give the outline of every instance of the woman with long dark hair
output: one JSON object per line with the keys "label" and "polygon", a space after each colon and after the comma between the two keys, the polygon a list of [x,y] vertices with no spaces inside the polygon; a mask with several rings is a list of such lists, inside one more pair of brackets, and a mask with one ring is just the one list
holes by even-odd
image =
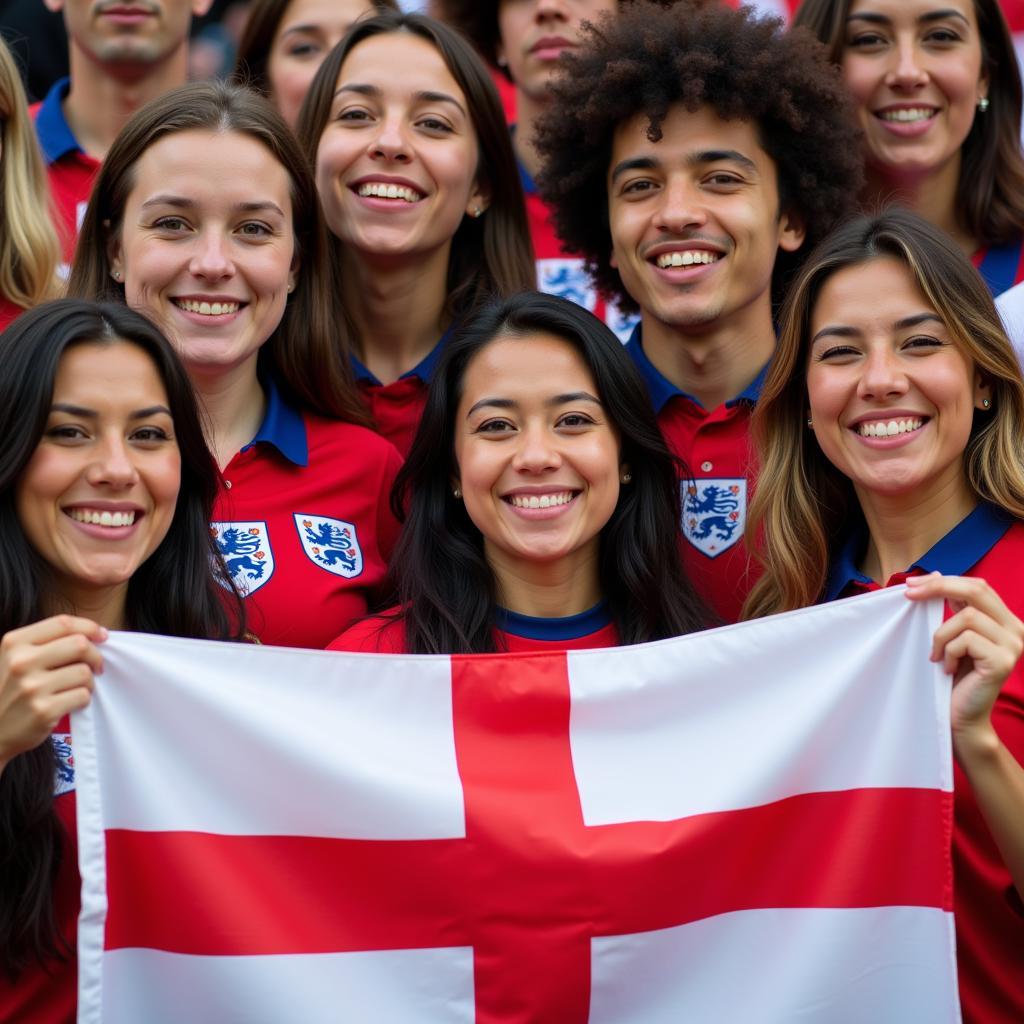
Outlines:
{"label": "woman with long dark hair", "polygon": [[79,894],[75,832],[74,773],[67,714],[88,703],[107,630],[120,629],[196,638],[235,639],[243,625],[243,611],[207,527],[218,486],[215,466],[208,451],[189,379],[160,331],[140,315],[120,305],[61,299],[25,313],[0,339],[0,542],[0,1020],[73,1021],[76,993],[74,946]]}
{"label": "woman with long dark hair", "polygon": [[213,527],[233,578],[246,597],[251,630],[265,643],[319,648],[366,611],[384,574],[397,529],[386,499],[401,460],[393,447],[372,431],[336,334],[341,315],[326,253],[326,239],[313,178],[293,136],[268,101],[239,86],[197,83],[172,91],[139,111],[120,133],[102,165],[84,220],[68,291],[83,297],[111,295],[142,311],[163,327],[183,360],[207,414],[208,441],[223,474]]}
{"label": "woman with long dark hair", "polygon": [[422,653],[460,653],[633,644],[682,634],[708,626],[708,616],[673,556],[680,512],[675,462],[660,435],[637,371],[610,330],[589,312],[564,299],[527,292],[484,308],[445,349],[431,384],[421,426],[392,496],[406,522],[394,561],[398,609],[355,626],[332,645],[333,649]]}
{"label": "woman with long dark hair", "polygon": [[356,377],[379,431],[404,453],[412,442],[433,368],[454,326],[469,319],[485,300],[535,287],[535,275],[520,181],[498,96],[488,71],[467,42],[451,28],[421,15],[383,14],[359,21],[321,65],[300,114],[297,134],[316,171],[317,185],[333,240],[338,288],[342,296]]}
{"label": "woman with long dark hair", "polygon": [[764,574],[752,588],[744,617],[772,614],[905,582],[911,599],[945,598],[950,616],[936,634],[931,654],[954,678],[951,709],[954,768],[953,862],[959,986],[965,1021],[971,1024],[1013,1024],[1024,1019],[1024,687],[1024,447],[1024,379],[985,285],[962,252],[942,232],[910,211],[893,209],[876,218],[859,218],[840,229],[811,253],[784,306],[779,344],[753,422],[762,476],[747,521],[751,535],[759,537]]}
{"label": "woman with long dark hair", "polygon": [[893,202],[909,207],[946,232],[975,263],[994,297],[1018,352],[1024,349],[1024,288],[1017,287],[1024,279],[1024,155],[1021,148],[1022,83],[1013,40],[997,0],[803,0],[793,23],[814,33],[840,68],[863,131],[866,180],[864,203],[868,210]]}

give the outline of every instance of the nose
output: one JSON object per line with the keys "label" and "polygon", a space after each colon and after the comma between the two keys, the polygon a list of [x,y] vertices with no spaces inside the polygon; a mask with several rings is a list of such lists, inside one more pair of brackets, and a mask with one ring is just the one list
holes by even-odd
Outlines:
{"label": "nose", "polygon": [[123,434],[117,432],[103,438],[96,451],[96,456],[88,468],[86,476],[89,483],[95,486],[103,486],[116,489],[123,489],[133,486],[138,480],[138,471]]}
{"label": "nose", "polygon": [[906,89],[916,89],[926,84],[928,80],[928,73],[922,59],[922,55],[914,39],[900,37],[897,41],[892,58],[892,63],[887,75],[887,84],[895,88]]}
{"label": "nose", "polygon": [[663,188],[655,216],[655,226],[668,233],[677,235],[705,227],[708,218],[707,210],[697,187],[687,180],[675,178],[668,180]]}
{"label": "nose", "polygon": [[898,357],[889,346],[876,346],[868,350],[859,385],[859,396],[866,400],[879,400],[904,394],[908,387],[907,378],[900,365]]}
{"label": "nose", "polygon": [[232,276],[234,272],[234,266],[230,254],[227,241],[219,230],[211,230],[203,233],[198,237],[189,268],[193,275],[211,280],[219,280]]}
{"label": "nose", "polygon": [[408,162],[410,158],[410,150],[404,126],[399,116],[385,116],[380,122],[378,130],[370,141],[369,147],[371,157],[404,163]]}
{"label": "nose", "polygon": [[544,423],[526,425],[521,429],[518,447],[513,460],[513,468],[524,473],[535,474],[544,473],[558,468],[561,464],[561,459],[549,430]]}
{"label": "nose", "polygon": [[567,17],[564,0],[535,0],[535,19],[538,21],[559,19],[565,21]]}

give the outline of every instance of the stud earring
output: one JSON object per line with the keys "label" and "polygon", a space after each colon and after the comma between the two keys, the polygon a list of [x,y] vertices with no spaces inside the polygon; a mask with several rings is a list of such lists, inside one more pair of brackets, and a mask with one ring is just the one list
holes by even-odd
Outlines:
{"label": "stud earring", "polygon": [[809,415],[806,420],[806,424],[808,428],[812,428],[813,427],[813,423],[812,419]]}
{"label": "stud earring", "polygon": [[631,482],[632,478],[631,474],[628,472],[623,472],[621,479],[621,484],[628,484]]}
{"label": "stud earring", "polygon": [[462,493],[459,487],[454,487],[452,492],[454,499],[459,499],[462,497]]}
{"label": "stud earring", "polygon": [[986,113],[990,105],[990,101],[988,97],[983,97],[978,101],[977,106],[978,112],[983,114]]}
{"label": "stud earring", "polygon": [[115,281],[120,282],[122,277],[122,274],[120,270],[112,270],[112,276]]}
{"label": "stud earring", "polygon": [[982,408],[986,410],[990,408],[991,404],[990,400],[987,398],[982,398]]}

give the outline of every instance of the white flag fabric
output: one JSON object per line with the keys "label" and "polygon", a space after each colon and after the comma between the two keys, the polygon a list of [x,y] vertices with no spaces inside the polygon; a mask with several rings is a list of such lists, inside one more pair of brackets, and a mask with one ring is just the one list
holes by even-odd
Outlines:
{"label": "white flag fabric", "polygon": [[951,868],[952,787],[948,679],[927,657],[942,605],[912,604],[898,589],[646,646],[583,652],[442,657],[351,655],[116,634],[104,646],[105,668],[89,708],[73,716],[83,900],[79,931],[79,1024],[358,1022],[409,1024],[722,1024],[893,1024],[958,1022]]}

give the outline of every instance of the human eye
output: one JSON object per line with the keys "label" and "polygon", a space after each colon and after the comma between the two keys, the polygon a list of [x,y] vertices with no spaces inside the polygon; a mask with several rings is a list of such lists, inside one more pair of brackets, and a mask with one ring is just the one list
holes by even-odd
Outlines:
{"label": "human eye", "polygon": [[927,351],[942,347],[944,343],[939,339],[933,336],[923,335],[916,335],[905,340],[903,347],[907,349],[915,349]]}
{"label": "human eye", "polygon": [[623,195],[641,197],[655,190],[657,187],[656,183],[650,179],[642,178],[630,180],[624,183],[621,190]]}
{"label": "human eye", "polygon": [[568,412],[559,417],[556,424],[557,427],[572,430],[581,430],[586,428],[595,424],[595,420],[590,416],[585,413],[579,412]]}
{"label": "human eye", "polygon": [[705,179],[706,184],[719,187],[728,188],[737,186],[743,184],[743,180],[737,173],[724,170],[718,170],[709,174]]}
{"label": "human eye", "polygon": [[71,423],[62,423],[50,426],[46,431],[45,436],[49,439],[59,442],[71,443],[87,439],[88,433],[85,428],[79,425]]}
{"label": "human eye", "polygon": [[363,123],[368,122],[371,118],[370,112],[366,109],[361,107],[347,107],[340,110],[336,115],[335,120],[342,123],[355,125],[357,126]]}
{"label": "human eye", "polygon": [[169,233],[180,233],[188,229],[188,224],[183,218],[175,216],[165,216],[157,219],[154,223],[154,228]]}
{"label": "human eye", "polygon": [[859,351],[853,345],[839,344],[835,344],[823,348],[818,351],[815,357],[816,361],[821,362],[840,362],[847,361],[859,355]]}
{"label": "human eye", "polygon": [[443,134],[452,134],[454,130],[452,126],[442,118],[432,115],[428,115],[420,118],[417,122],[418,126],[428,131]]}
{"label": "human eye", "polygon": [[476,427],[475,432],[479,434],[488,434],[494,436],[511,433],[515,429],[513,424],[509,420],[502,418],[494,417],[483,421]]}
{"label": "human eye", "polygon": [[131,440],[146,445],[154,446],[172,440],[171,435],[168,430],[156,425],[147,425],[139,427],[132,431],[131,436]]}
{"label": "human eye", "polygon": [[247,238],[260,239],[267,237],[273,234],[272,230],[267,224],[257,221],[247,221],[239,226],[238,232]]}
{"label": "human eye", "polygon": [[961,41],[962,37],[959,32],[950,26],[937,26],[928,32],[924,38],[928,42],[943,45],[953,44]]}
{"label": "human eye", "polygon": [[866,29],[850,34],[845,42],[848,48],[865,50],[881,48],[887,42],[886,37],[880,32],[874,29]]}
{"label": "human eye", "polygon": [[306,60],[311,58],[320,52],[320,47],[315,43],[308,41],[293,42],[285,51],[288,56],[302,60]]}

